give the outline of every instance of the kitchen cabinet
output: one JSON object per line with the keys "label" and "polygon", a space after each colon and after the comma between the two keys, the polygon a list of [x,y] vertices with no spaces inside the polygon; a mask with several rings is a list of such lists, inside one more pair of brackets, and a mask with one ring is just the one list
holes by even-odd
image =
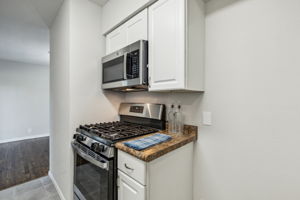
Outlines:
{"label": "kitchen cabinet", "polygon": [[124,27],[119,27],[112,32],[106,36],[106,54],[107,54],[111,53],[127,45],[126,38],[126,34],[124,30]]}
{"label": "kitchen cabinet", "polygon": [[118,194],[119,200],[145,200],[146,198],[145,194],[146,194],[145,186],[144,186],[140,184],[136,181],[121,171],[119,171],[118,174],[119,177],[118,182]]}
{"label": "kitchen cabinet", "polygon": [[106,54],[109,54],[124,47],[133,43],[139,40],[147,40],[148,38],[148,13],[147,9],[145,9],[139,13],[117,28],[108,34],[106,36]]}
{"label": "kitchen cabinet", "polygon": [[176,200],[192,200],[193,176],[193,142],[188,144],[170,152],[150,162],[145,162],[125,152],[118,150],[118,200],[165,200],[169,199]]}
{"label": "kitchen cabinet", "polygon": [[159,0],[148,8],[149,32],[149,91],[167,91],[171,90],[180,91],[204,91],[204,21],[204,3],[200,0]]}

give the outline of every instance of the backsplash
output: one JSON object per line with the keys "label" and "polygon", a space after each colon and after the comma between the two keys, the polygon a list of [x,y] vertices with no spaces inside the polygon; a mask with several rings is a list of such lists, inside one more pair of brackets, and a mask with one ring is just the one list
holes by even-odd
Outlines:
{"label": "backsplash", "polygon": [[125,97],[125,101],[128,102],[157,103],[161,103],[166,105],[167,107],[167,114],[169,110],[171,105],[174,104],[175,106],[180,105],[182,106],[182,110],[184,118],[183,119],[184,124],[189,124],[199,126],[201,125],[201,105],[203,94],[204,93],[179,93],[171,92],[165,93],[143,92],[138,92],[134,93],[127,93]]}

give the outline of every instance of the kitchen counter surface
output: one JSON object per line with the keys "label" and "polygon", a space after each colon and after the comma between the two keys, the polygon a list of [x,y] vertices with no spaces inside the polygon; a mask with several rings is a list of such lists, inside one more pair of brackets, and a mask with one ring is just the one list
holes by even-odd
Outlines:
{"label": "kitchen counter surface", "polygon": [[161,131],[158,133],[163,133],[172,136],[172,139],[168,141],[154,146],[141,151],[138,151],[126,146],[126,145],[122,144],[127,141],[134,140],[150,136],[155,134],[156,133],[146,135],[139,137],[129,139],[115,144],[116,148],[132,155],[141,160],[146,161],[144,162],[149,162],[162,156],[168,153],[189,143],[197,140],[198,134],[198,127],[196,126],[185,125],[184,128],[184,134],[180,135],[175,134],[173,133],[169,133],[166,129],[165,131]]}

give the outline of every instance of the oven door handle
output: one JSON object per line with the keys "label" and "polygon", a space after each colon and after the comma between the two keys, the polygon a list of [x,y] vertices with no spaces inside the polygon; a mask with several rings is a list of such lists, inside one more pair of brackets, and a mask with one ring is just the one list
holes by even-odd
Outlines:
{"label": "oven door handle", "polygon": [[124,53],[124,57],[123,72],[123,76],[124,80],[127,80],[127,57],[128,53],[126,52]]}
{"label": "oven door handle", "polygon": [[108,171],[109,169],[109,163],[103,160],[103,162],[101,162],[88,155],[84,152],[72,142],[72,146],[75,152],[83,158],[93,164],[99,167]]}

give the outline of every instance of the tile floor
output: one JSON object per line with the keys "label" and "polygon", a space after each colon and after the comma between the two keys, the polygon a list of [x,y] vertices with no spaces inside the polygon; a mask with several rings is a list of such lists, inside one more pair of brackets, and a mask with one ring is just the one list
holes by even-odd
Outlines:
{"label": "tile floor", "polygon": [[33,180],[29,182],[12,187],[4,190],[0,191],[0,200],[60,200],[59,196],[52,182],[48,176],[46,176],[41,178]]}

